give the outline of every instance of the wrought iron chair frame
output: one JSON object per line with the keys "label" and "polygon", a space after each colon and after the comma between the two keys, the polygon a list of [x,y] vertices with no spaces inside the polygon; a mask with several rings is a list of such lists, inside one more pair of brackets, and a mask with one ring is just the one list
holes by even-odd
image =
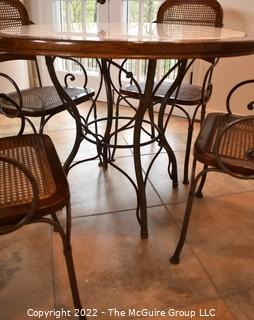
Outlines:
{"label": "wrought iron chair frame", "polygon": [[[7,182],[7,172],[4,176],[2,170],[6,170],[6,165],[14,168],[9,171],[13,175],[15,170],[23,174],[22,179],[27,180],[31,188],[31,194],[28,199],[21,203],[18,200],[17,203],[6,203],[1,197],[0,210],[0,236],[14,232],[26,225],[37,223],[46,223],[52,226],[55,232],[59,233],[61,237],[68,275],[74,305],[77,310],[83,310],[80,300],[72,255],[71,240],[71,216],[70,197],[68,183],[64,173],[59,159],[52,143],[49,137],[42,134],[37,134],[23,135],[25,119],[22,110],[16,101],[5,95],[1,95],[1,99],[6,99],[13,104],[13,108],[17,109],[17,114],[19,114],[21,121],[21,127],[17,136],[0,138],[1,143],[0,154],[0,164],[6,164],[0,167],[0,171],[1,181],[4,178],[3,184]],[[47,157],[52,161],[50,166],[54,166],[54,178],[60,178],[58,183],[66,191],[51,197],[52,203],[40,198],[39,182],[28,166],[24,164],[23,160],[22,152],[18,152],[17,159],[11,158],[5,154],[5,146],[8,145],[8,153],[11,148],[15,148],[15,144],[30,147],[25,143],[28,136],[32,138],[34,142],[39,141],[45,141],[45,147],[48,152]],[[65,229],[61,224],[55,212],[66,206],[66,224]],[[13,114],[9,115],[4,112],[0,108],[0,114],[6,116],[13,117]],[[86,319],[82,312],[79,312],[79,319]],[[36,149],[36,145],[33,145],[33,150]],[[38,144],[38,150],[40,150],[40,144]],[[60,172],[61,176],[56,175]],[[15,185],[18,186],[18,181]]]}
{"label": "wrought iron chair frame", "polygon": [[[194,146],[194,157],[192,169],[192,174],[190,190],[179,240],[173,255],[170,259],[171,264],[178,264],[180,261],[180,255],[186,239],[193,203],[195,196],[199,197],[203,197],[202,190],[206,181],[207,173],[212,172],[220,172],[242,180],[254,179],[254,116],[250,116],[236,115],[232,113],[231,104],[231,99],[238,89],[247,84],[254,83],[254,79],[250,79],[239,83],[231,89],[227,97],[226,104],[227,113],[213,113],[208,115],[206,119]],[[242,141],[244,148],[239,155],[235,155],[235,151],[230,148],[226,155],[221,152],[222,145],[228,145],[230,140],[228,133],[231,129],[231,133],[236,130],[243,132],[238,144]],[[218,131],[217,135],[211,133],[217,126],[217,119],[221,118],[223,122],[220,129],[216,128]],[[203,163],[204,168],[195,176],[196,165],[197,161]],[[247,104],[247,110],[254,110],[254,102],[253,100]],[[206,150],[205,144],[213,147],[212,151]],[[246,135],[244,137],[244,130],[248,130]],[[206,137],[209,133],[208,128],[210,132],[210,136]],[[207,138],[207,142],[204,141]]]}

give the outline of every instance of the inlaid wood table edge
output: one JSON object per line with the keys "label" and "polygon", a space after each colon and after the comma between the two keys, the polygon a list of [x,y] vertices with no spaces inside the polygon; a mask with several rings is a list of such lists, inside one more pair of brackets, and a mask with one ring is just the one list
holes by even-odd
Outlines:
{"label": "inlaid wood table edge", "polygon": [[[109,24],[101,24],[97,32],[85,33],[56,32],[52,25],[32,25],[6,29],[0,31],[0,49],[21,54],[51,55],[81,57],[102,58],[145,58],[150,59],[173,58],[229,57],[233,56],[248,55],[254,53],[254,35],[247,35],[243,32],[224,28],[204,27],[196,26],[185,26],[185,30],[174,26],[174,29],[168,31],[160,28],[160,24],[156,24],[156,30],[150,35],[137,34],[136,36],[132,34],[128,36],[128,31],[119,31],[123,25],[121,24],[107,23]],[[179,29],[177,36],[166,32],[174,32]],[[140,26],[136,28],[140,31]],[[206,32],[202,31],[206,28]]]}

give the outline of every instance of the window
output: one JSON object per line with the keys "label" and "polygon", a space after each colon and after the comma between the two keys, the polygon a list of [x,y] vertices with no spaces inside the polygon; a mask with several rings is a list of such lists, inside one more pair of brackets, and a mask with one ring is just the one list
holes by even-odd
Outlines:
{"label": "window", "polygon": [[[98,18],[98,8],[96,0],[53,0],[53,18],[54,22],[59,30],[66,32],[94,32],[96,29],[96,25]],[[59,59],[56,63],[57,63],[57,70],[67,70],[75,73],[81,72],[80,67],[72,61]],[[78,59],[84,66],[88,73],[98,73],[98,66],[95,59],[90,58],[88,59]],[[87,21],[90,24],[86,24]]]}
{"label": "window", "polygon": [[[143,22],[147,23],[147,28],[139,31],[149,34],[151,31],[150,23],[155,21],[158,9],[161,4],[165,0],[119,0],[115,1],[113,6],[113,1],[109,2],[102,6],[98,4],[96,0],[53,0],[53,8],[54,22],[60,30],[72,32],[88,32],[92,33],[96,31],[96,25],[100,18],[100,8],[106,11],[107,5],[111,5],[111,10],[119,11],[123,12],[117,16],[122,17],[123,21],[127,26],[129,32],[132,33],[133,24],[143,23]],[[132,72],[138,81],[145,80],[148,62],[145,60],[127,60],[127,69]],[[173,60],[162,60],[157,62],[156,78],[159,79],[174,65],[175,61]],[[73,72],[81,72],[80,67],[71,61],[59,59],[57,63],[57,69],[62,71],[67,70]],[[99,71],[95,59],[80,59],[89,74],[97,75]],[[174,73],[170,75],[170,80],[175,77]],[[110,20],[110,14],[107,18]],[[89,25],[85,24],[89,21]]]}
{"label": "window", "polygon": [[[145,30],[141,30],[139,31],[148,34],[152,32],[151,27],[151,22],[155,22],[158,10],[160,6],[165,0],[123,0],[124,3],[123,8],[123,13],[124,21],[127,25],[128,30],[131,34],[133,24],[138,23],[147,23],[147,27],[145,27]],[[127,60],[127,69],[131,71],[139,81],[145,80],[147,69],[148,64],[146,60]],[[157,62],[156,78],[159,79],[175,64],[175,60],[161,60]],[[175,79],[175,74],[174,72],[169,75],[169,80]]]}

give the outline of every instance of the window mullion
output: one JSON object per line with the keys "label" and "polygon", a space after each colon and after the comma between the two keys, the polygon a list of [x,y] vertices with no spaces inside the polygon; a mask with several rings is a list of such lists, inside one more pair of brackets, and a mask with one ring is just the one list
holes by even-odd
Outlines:
{"label": "window mullion", "polygon": [[[144,13],[144,4],[143,0],[139,0],[139,9],[138,7],[139,15],[139,34],[142,35],[143,35],[143,31]],[[136,66],[137,79],[139,82],[142,76],[142,66],[144,62],[142,60],[138,60],[140,61],[137,61]]]}
{"label": "window mullion", "polygon": [[81,22],[82,28],[82,32],[85,32],[85,34],[87,30],[86,29],[86,25],[87,9],[87,0],[81,0],[81,14],[82,14],[81,18],[82,24]]}

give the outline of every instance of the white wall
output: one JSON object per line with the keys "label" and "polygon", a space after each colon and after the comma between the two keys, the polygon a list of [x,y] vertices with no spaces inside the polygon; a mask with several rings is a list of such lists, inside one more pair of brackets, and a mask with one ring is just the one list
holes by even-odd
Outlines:
{"label": "white wall", "polygon": [[[246,56],[230,58],[224,58],[220,59],[219,64],[216,66],[213,79],[214,89],[213,94],[208,106],[208,111],[221,110],[225,110],[225,101],[227,93],[236,83],[250,78],[254,78],[254,55],[250,56]],[[219,0],[224,10],[224,27],[243,30],[247,33],[254,33],[254,0]],[[247,98],[254,100],[253,88],[248,87],[248,91],[243,92],[237,97],[238,107],[238,113],[242,110],[241,106]]]}
{"label": "white wall", "polygon": [[[29,87],[29,78],[28,73],[27,62],[25,61],[7,61],[9,62],[0,63],[0,72],[7,74],[17,83],[20,89],[24,89]],[[0,92],[8,92],[15,91],[13,86],[7,81],[0,77]]]}

